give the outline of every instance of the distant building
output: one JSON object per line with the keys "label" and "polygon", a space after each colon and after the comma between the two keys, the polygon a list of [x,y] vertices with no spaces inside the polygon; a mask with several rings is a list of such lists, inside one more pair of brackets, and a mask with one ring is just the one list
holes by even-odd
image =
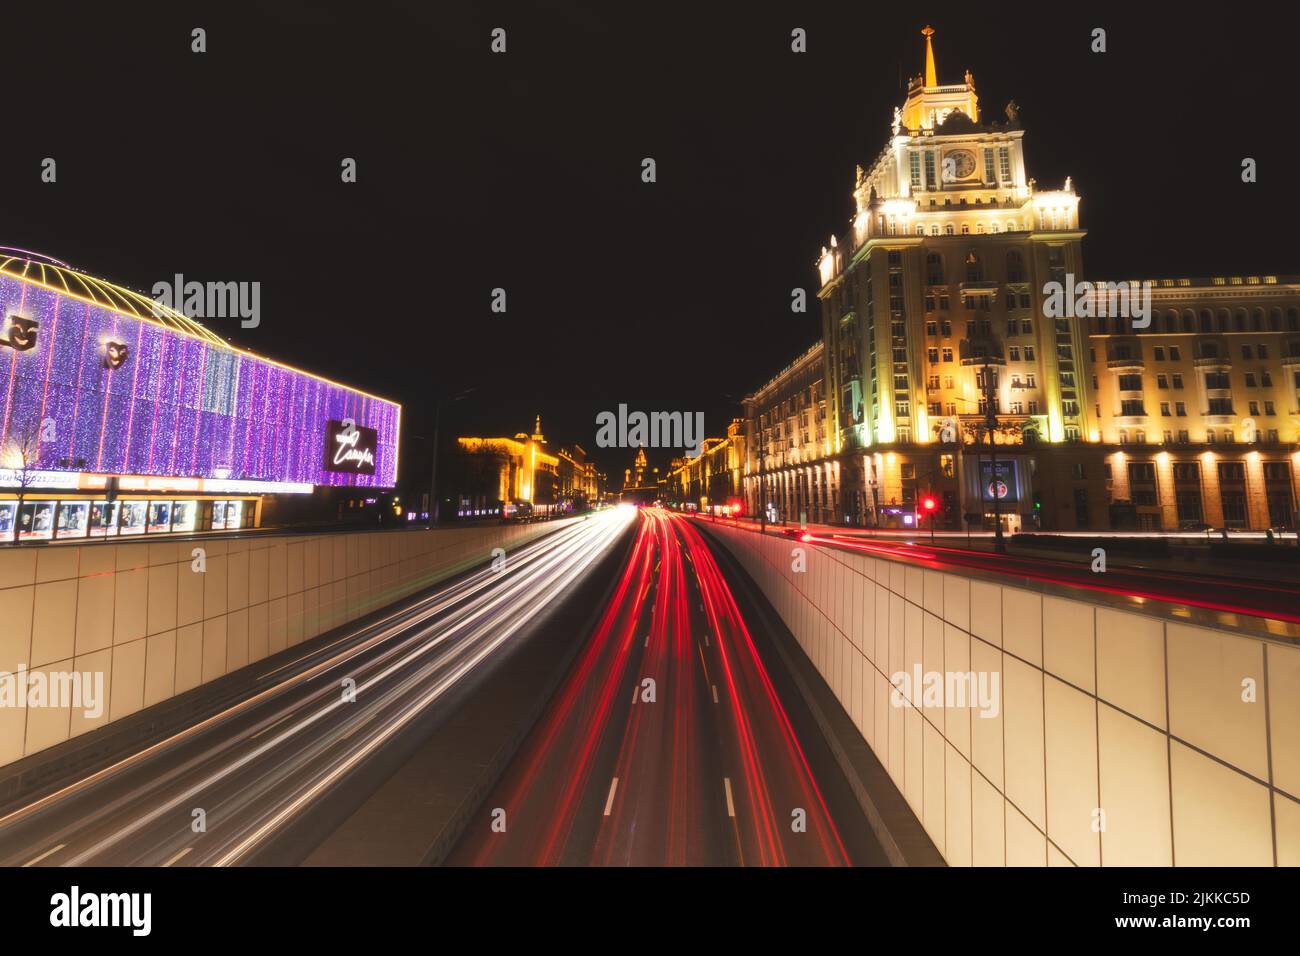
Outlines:
{"label": "distant building", "polygon": [[601,501],[602,493],[599,473],[594,463],[587,460],[587,454],[581,445],[576,444],[557,450],[558,501],[562,509],[580,511]]}
{"label": "distant building", "polygon": [[532,434],[518,433],[512,438],[458,437],[458,456],[453,465],[451,480],[456,516],[460,518],[495,516],[507,517],[523,513],[549,513],[555,510],[560,500],[560,457],[547,449],[538,417]]}
{"label": "distant building", "polygon": [[650,469],[644,449],[639,447],[632,467],[624,470],[624,478],[620,498],[623,502],[647,504],[657,500],[660,495],[660,485],[657,469]]}
{"label": "distant building", "polygon": [[675,458],[667,475],[664,496],[673,507],[704,512],[757,513],[752,507],[746,507],[743,501],[747,442],[744,419],[735,419],[729,424],[726,437],[706,439],[700,454],[692,458]]}

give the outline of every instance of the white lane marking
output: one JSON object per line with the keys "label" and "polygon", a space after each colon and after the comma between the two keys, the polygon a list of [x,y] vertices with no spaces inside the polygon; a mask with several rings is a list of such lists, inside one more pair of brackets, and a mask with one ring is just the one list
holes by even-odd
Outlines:
{"label": "white lane marking", "polygon": [[633,689],[632,698],[632,703],[634,706],[637,701],[638,693],[638,686],[634,685]]}
{"label": "white lane marking", "polygon": [[649,646],[651,636],[652,635],[648,634],[647,635],[644,646],[647,647]]}
{"label": "white lane marking", "polygon": [[716,705],[719,701],[718,693],[717,689],[716,684],[712,685],[712,691],[713,701]]}
{"label": "white lane marking", "polygon": [[290,713],[275,721],[251,736],[248,740],[254,740],[295,716],[295,713]]}
{"label": "white lane marking", "polygon": [[735,812],[732,793],[731,783],[729,777],[724,777],[724,785],[726,797],[727,807],[729,817],[735,817]]}
{"label": "white lane marking", "polygon": [[618,778],[613,776],[604,811],[604,816],[610,816],[618,784]]}
{"label": "white lane marking", "polygon": [[186,847],[162,864],[163,867],[170,867],[192,851],[192,847]]}
{"label": "white lane marking", "polygon": [[707,648],[709,645],[709,639],[706,631],[703,636],[704,644]]}
{"label": "white lane marking", "polygon": [[22,867],[30,867],[45,859],[65,847],[66,843],[60,843],[34,858],[23,864]]}

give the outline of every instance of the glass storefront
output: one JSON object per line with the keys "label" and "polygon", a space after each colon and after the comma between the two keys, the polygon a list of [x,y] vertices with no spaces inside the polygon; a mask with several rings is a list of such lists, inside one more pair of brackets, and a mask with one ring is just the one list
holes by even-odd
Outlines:
{"label": "glass storefront", "polygon": [[87,532],[90,502],[84,501],[64,502],[59,504],[56,535],[60,538],[85,536]]}
{"label": "glass storefront", "polygon": [[0,543],[18,540],[39,540],[106,537],[214,530],[235,530],[252,527],[255,514],[254,503],[242,500],[209,501],[161,499],[134,499],[89,501],[84,499],[63,501],[49,500],[25,501],[20,509],[16,501],[0,501]]}
{"label": "glass storefront", "polygon": [[54,519],[56,503],[52,501],[24,502],[19,512],[18,536],[20,540],[39,540],[52,538],[54,531]]}

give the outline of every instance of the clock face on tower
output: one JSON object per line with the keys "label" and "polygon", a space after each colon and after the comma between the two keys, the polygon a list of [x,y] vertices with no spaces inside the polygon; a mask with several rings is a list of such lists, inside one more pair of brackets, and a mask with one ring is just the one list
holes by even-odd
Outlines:
{"label": "clock face on tower", "polygon": [[959,149],[945,153],[943,161],[944,173],[950,181],[964,179],[972,175],[975,170],[976,164],[975,155],[969,150]]}

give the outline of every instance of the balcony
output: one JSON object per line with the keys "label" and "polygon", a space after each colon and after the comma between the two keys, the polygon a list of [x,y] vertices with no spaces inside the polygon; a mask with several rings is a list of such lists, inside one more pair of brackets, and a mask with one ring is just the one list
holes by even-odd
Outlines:
{"label": "balcony", "polygon": [[1143,359],[1139,357],[1132,357],[1130,358],[1108,358],[1107,365],[1108,369],[1114,370],[1127,369],[1142,370],[1146,367]]}

